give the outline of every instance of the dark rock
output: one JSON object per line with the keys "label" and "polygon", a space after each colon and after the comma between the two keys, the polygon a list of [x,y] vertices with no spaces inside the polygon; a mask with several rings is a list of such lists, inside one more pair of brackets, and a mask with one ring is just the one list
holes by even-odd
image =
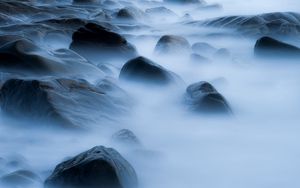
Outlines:
{"label": "dark rock", "polygon": [[22,39],[22,37],[17,35],[2,35],[4,36],[0,36],[0,47],[4,45],[13,41],[16,41]]}
{"label": "dark rock", "polygon": [[177,75],[173,73],[168,71],[162,67],[148,59],[143,57],[138,57],[129,61],[122,67],[119,78],[123,80],[125,80],[137,82],[145,82],[149,84],[162,85],[170,84],[178,79]]}
{"label": "dark rock", "polygon": [[[32,41],[25,39],[18,39],[15,41],[6,43],[0,47],[0,71],[5,72],[14,73],[22,75],[39,75],[63,75],[65,76],[71,74],[81,74],[83,70],[87,71],[89,73],[101,75],[101,72],[90,64],[85,60],[77,54],[67,49],[61,49],[54,51],[49,52],[48,50],[43,49],[36,45]],[[14,39],[14,37],[11,38]]]}
{"label": "dark rock", "polygon": [[5,82],[1,89],[0,96],[1,111],[14,119],[24,119],[25,125],[29,126],[32,121],[34,125],[52,127],[56,126],[66,128],[85,128],[89,125],[102,121],[114,121],[127,111],[127,105],[129,105],[129,98],[126,93],[111,82],[103,80],[95,86],[90,84],[84,80],[61,79],[49,80],[23,80],[13,79]]}
{"label": "dark rock", "polygon": [[46,179],[45,184],[45,188],[62,188],[66,187],[71,188],[115,188],[133,188],[137,187],[137,177],[134,169],[118,152],[111,148],[106,148],[102,146],[97,146],[70,159],[56,166],[51,176]]}
{"label": "dark rock", "polygon": [[1,107],[2,111],[10,115],[11,116],[20,118],[29,119],[33,118],[34,121],[43,121],[61,125],[66,126],[71,124],[65,120],[56,110],[49,100],[47,92],[44,90],[47,89],[47,85],[42,85],[39,81],[9,80],[2,86],[0,98],[1,98]]}
{"label": "dark rock", "polygon": [[231,114],[232,112],[230,107],[228,103],[224,97],[209,83],[207,82],[199,82],[191,85],[187,88],[185,98],[187,103],[190,107],[190,109],[197,112],[213,114]]}
{"label": "dark rock", "polygon": [[92,23],[88,23],[73,34],[72,38],[73,40],[69,48],[77,52],[81,55],[90,60],[98,62],[104,59],[121,59],[123,58],[128,59],[136,56],[137,54],[135,47],[126,41],[126,39],[118,34],[111,31],[99,25]]}
{"label": "dark rock", "polygon": [[133,132],[127,129],[123,129],[117,132],[112,135],[112,139],[114,142],[119,143],[126,145],[140,145],[140,141],[139,140]]}
{"label": "dark rock", "polygon": [[155,48],[155,52],[162,55],[175,54],[182,54],[189,53],[191,47],[188,41],[184,38],[179,36],[171,35],[164,35],[166,36],[162,36],[157,43]]}
{"label": "dark rock", "polygon": [[254,50],[255,55],[259,57],[274,58],[274,57],[277,58],[279,57],[286,58],[286,57],[291,58],[295,57],[300,58],[300,48],[291,45],[280,41],[270,37],[263,37],[257,40],[255,45]]}
{"label": "dark rock", "polygon": [[15,188],[19,187],[30,188],[33,186],[35,186],[41,183],[41,180],[39,176],[34,173],[30,171],[26,170],[19,170],[9,174],[3,175],[0,179],[0,185],[4,186],[8,188]]}
{"label": "dark rock", "polygon": [[52,71],[50,65],[47,63],[50,63],[50,60],[48,59],[32,53],[33,52],[41,51],[41,49],[35,45],[30,41],[28,40],[23,39],[8,43],[0,48],[0,69],[9,70],[22,70],[28,72],[39,73],[44,74],[42,73],[50,72]]}

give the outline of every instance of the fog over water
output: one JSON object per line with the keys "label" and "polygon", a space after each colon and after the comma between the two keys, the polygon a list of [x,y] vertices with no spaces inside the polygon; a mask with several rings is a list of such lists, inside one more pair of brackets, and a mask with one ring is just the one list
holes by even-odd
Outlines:
{"label": "fog over water", "polygon": [[[189,13],[194,21],[230,15],[253,15],[272,12],[300,12],[300,2],[296,0],[250,0],[246,2],[235,0],[207,0],[207,4],[220,3],[224,9],[199,12],[194,12],[192,6],[178,6],[170,5],[166,7],[178,14],[178,18],[166,19],[163,23],[160,19],[142,20],[151,26],[135,30],[123,30],[119,33],[134,45],[140,55],[148,58],[180,76],[185,84],[159,88],[120,81],[116,81],[119,86],[127,92],[132,103],[129,113],[117,121],[95,121],[86,126],[87,130],[73,131],[37,128],[29,122],[24,125],[0,115],[0,175],[24,168],[36,172],[42,180],[47,178],[57,164],[70,157],[98,145],[115,148],[126,158],[135,169],[138,176],[140,188],[202,188],[265,188],[300,187],[299,176],[300,170],[300,117],[300,67],[299,60],[283,59],[275,62],[269,59],[255,59],[253,49],[258,36],[219,35],[221,28],[194,27],[187,21],[181,21],[185,13]],[[232,117],[209,116],[191,113],[182,100],[187,86],[198,81],[209,81],[227,99],[233,111]],[[174,54],[170,56],[160,56],[153,52],[160,37],[167,34],[178,35],[186,38],[191,45],[197,42],[206,42],[217,49],[226,48],[230,53],[229,57],[214,57],[214,54],[206,54],[212,63],[206,64],[191,61],[189,55],[181,54]],[[132,130],[142,143],[142,147],[128,146],[112,142],[110,135],[123,128]],[[43,45],[50,49],[69,48],[71,37],[65,41],[49,40]],[[118,60],[112,67],[114,73],[111,77],[118,79],[120,69],[125,62]],[[299,35],[294,38],[281,38],[285,41],[300,47]],[[93,82],[99,78],[92,74],[82,73],[88,81]],[[135,5],[144,10],[147,6],[136,2]],[[19,161],[17,166],[6,162],[10,161]],[[35,188],[42,188],[43,184],[37,184]],[[86,117],[94,118],[90,113]],[[228,31],[222,29],[223,33],[232,32]]]}

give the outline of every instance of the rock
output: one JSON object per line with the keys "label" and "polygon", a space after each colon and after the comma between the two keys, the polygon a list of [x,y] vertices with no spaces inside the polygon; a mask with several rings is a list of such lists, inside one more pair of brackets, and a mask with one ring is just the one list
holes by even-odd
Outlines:
{"label": "rock", "polygon": [[136,21],[141,20],[146,17],[144,12],[141,10],[135,7],[127,7],[120,9],[117,14],[116,17],[118,19],[124,20],[128,22],[132,21]]}
{"label": "rock", "polygon": [[22,39],[22,37],[17,35],[3,35],[1,36],[0,37],[0,47],[4,45],[13,41],[16,41]]}
{"label": "rock", "polygon": [[4,26],[12,24],[17,24],[22,22],[22,21],[16,18],[10,17],[12,16],[8,16],[4,14],[3,15],[0,11],[0,21],[1,27]]}
{"label": "rock", "polygon": [[276,35],[285,36],[299,36],[300,32],[300,14],[292,12],[275,12],[273,13],[269,13],[256,15],[244,16],[228,16],[210,19],[205,21],[195,22],[191,22],[192,25],[196,24],[196,25],[213,27],[222,28],[231,28],[244,35],[257,36],[267,35],[272,36]]}
{"label": "rock", "polygon": [[123,59],[121,58],[129,59],[135,57],[137,53],[134,46],[127,42],[125,38],[120,35],[109,30],[99,25],[92,23],[88,23],[73,34],[72,39],[73,39],[70,48],[86,58],[94,62],[98,62],[107,59]]}
{"label": "rock", "polygon": [[148,59],[144,57],[138,57],[131,60],[130,60],[122,67],[119,78],[122,80],[125,80],[135,82],[144,82],[148,84],[161,85],[165,85],[170,84],[175,81],[178,80],[178,76],[155,63]]}
{"label": "rock", "polygon": [[231,108],[226,100],[210,83],[201,81],[203,82],[201,82],[195,83],[189,86],[188,87],[186,91],[185,98],[186,101],[192,111],[211,114],[228,114],[226,115],[232,114]]}
{"label": "rock", "polygon": [[127,129],[123,129],[117,132],[112,135],[112,140],[117,143],[119,143],[125,145],[131,145],[135,146],[140,145],[140,141],[139,140],[133,132]]}
{"label": "rock", "polygon": [[155,52],[161,55],[166,55],[183,54],[188,54],[190,51],[191,46],[190,45],[188,41],[184,38],[179,36],[171,35],[164,35],[166,36],[162,36],[157,43],[155,48]]}
{"label": "rock", "polygon": [[254,50],[255,55],[259,57],[274,58],[274,57],[277,58],[279,57],[284,58],[291,58],[293,57],[300,58],[300,48],[291,45],[280,41],[270,37],[263,37],[257,40],[255,45]]}
{"label": "rock", "polygon": [[111,121],[118,121],[121,115],[126,113],[130,99],[124,91],[111,82],[103,80],[95,86],[84,80],[66,79],[53,79],[40,80],[30,80],[12,79],[5,82],[0,91],[0,103],[2,112],[13,119],[24,120],[25,125],[28,126],[32,125],[40,127],[56,127],[72,129],[77,128],[85,128],[89,126],[99,124],[96,122]]}
{"label": "rock", "polygon": [[44,184],[45,188],[62,188],[66,187],[73,188],[109,188],[136,188],[138,183],[136,173],[132,166],[115,150],[111,148],[106,148],[102,146],[97,146],[70,159],[57,165],[53,172],[51,176],[47,178]]}
{"label": "rock", "polygon": [[0,178],[0,185],[4,186],[7,188],[15,188],[19,187],[26,188],[31,188],[31,187],[39,185],[41,182],[41,180],[39,176],[34,173],[30,171],[26,170],[20,170],[4,175]]}
{"label": "rock", "polygon": [[209,59],[198,54],[194,53],[192,55],[191,53],[190,60],[192,62],[193,62],[201,64],[210,64],[211,62]]}
{"label": "rock", "polygon": [[25,39],[21,39],[10,43],[8,43],[0,48],[0,69],[3,69],[7,71],[10,70],[22,70],[26,72],[40,73],[42,74],[48,72],[52,72],[50,65],[50,60],[33,53],[37,51],[41,51],[41,49],[35,45],[30,41]]}
{"label": "rock", "polygon": [[171,10],[164,7],[153,7],[155,8],[150,8],[145,10],[145,12],[149,17],[157,19],[164,19],[162,20],[169,19],[174,19],[178,18],[178,15],[177,15],[172,11]]}
{"label": "rock", "polygon": [[18,39],[12,42],[8,42],[0,47],[0,71],[5,72],[13,73],[21,75],[39,75],[56,75],[81,74],[83,70],[96,75],[101,75],[100,71],[91,65],[85,60],[81,57],[73,52],[67,49],[61,49],[53,51],[49,51],[39,47],[31,41],[23,38],[22,39]]}
{"label": "rock", "polygon": [[231,55],[228,49],[224,48],[222,48],[218,49],[214,54],[214,57],[217,58],[221,59],[225,58],[226,59],[230,58]]}
{"label": "rock", "polygon": [[203,55],[211,55],[212,53],[216,52],[217,49],[215,48],[209,44],[204,42],[197,42],[198,43],[194,43],[192,46],[192,48],[193,52]]}
{"label": "rock", "polygon": [[66,29],[70,29],[75,31],[81,27],[87,24],[87,21],[83,19],[77,18],[57,18],[53,19],[48,19],[41,21],[35,23],[45,24],[49,26],[54,27],[57,29],[61,29],[62,30]]}

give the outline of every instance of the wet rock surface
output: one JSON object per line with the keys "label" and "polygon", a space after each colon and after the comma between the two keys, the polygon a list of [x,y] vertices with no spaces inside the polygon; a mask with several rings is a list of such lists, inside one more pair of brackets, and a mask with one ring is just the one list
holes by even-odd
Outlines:
{"label": "wet rock surface", "polygon": [[105,188],[109,187],[116,188],[133,188],[137,187],[137,176],[135,171],[131,165],[115,150],[111,148],[106,148],[102,146],[97,146],[76,156],[75,157],[60,164],[56,166],[51,176],[46,179],[45,184],[45,188],[60,188],[65,187],[80,188],[84,187],[99,188]]}
{"label": "wet rock surface", "polygon": [[272,36],[273,35],[282,35],[299,36],[300,30],[299,26],[300,24],[300,16],[298,13],[290,12],[276,12],[272,13],[269,13],[250,16],[229,16],[211,19],[206,21],[200,22],[195,22],[191,24],[194,24],[203,26],[227,28],[233,29],[245,35],[255,36],[268,35]]}
{"label": "wet rock surface", "polygon": [[118,131],[112,135],[112,141],[120,144],[132,146],[133,144],[133,146],[137,146],[141,144],[139,140],[135,134],[131,131],[127,129],[123,129]]}
{"label": "wet rock surface", "polygon": [[73,34],[73,40],[69,48],[77,52],[81,55],[92,61],[98,62],[104,58],[131,58],[137,55],[135,48],[131,44],[127,42],[125,38],[124,38],[118,34],[111,31],[97,24],[90,23],[84,26],[86,27],[81,28]]}
{"label": "wet rock surface", "polygon": [[189,42],[184,38],[179,36],[171,35],[165,35],[160,38],[155,47],[155,51],[157,54],[164,55],[170,55],[178,53],[185,54],[189,53],[191,47],[190,46]]}
{"label": "wet rock surface", "polygon": [[259,57],[272,58],[276,57],[277,58],[300,58],[300,48],[297,47],[275,39],[270,37],[263,37],[259,39],[256,42],[254,49],[255,55]]}
{"label": "wet rock surface", "polygon": [[177,75],[165,69],[159,65],[144,57],[138,57],[129,61],[122,67],[119,78],[122,80],[126,80],[134,82],[145,82],[149,84],[162,85],[167,85],[176,82],[178,79]]}
{"label": "wet rock surface", "polygon": [[186,90],[186,92],[185,99],[188,105],[190,105],[191,110],[198,112],[212,114],[226,114],[228,115],[232,113],[231,109],[227,101],[210,83],[202,81],[202,82],[195,83],[189,86]]}
{"label": "wet rock surface", "polygon": [[[116,86],[111,82],[104,80],[99,82],[97,86],[93,86],[84,80],[60,79],[50,80],[27,80],[13,79],[5,82],[1,89],[1,110],[12,118],[19,118],[34,122],[33,124],[39,124],[40,128],[42,125],[52,127],[56,125],[63,128],[84,128],[88,123],[108,118],[108,114],[112,114],[115,113],[120,115],[126,112],[126,106],[131,103],[124,102],[121,96],[128,97],[124,91]],[[82,113],[84,112],[89,112],[89,115]],[[77,111],[72,110],[77,107]]]}

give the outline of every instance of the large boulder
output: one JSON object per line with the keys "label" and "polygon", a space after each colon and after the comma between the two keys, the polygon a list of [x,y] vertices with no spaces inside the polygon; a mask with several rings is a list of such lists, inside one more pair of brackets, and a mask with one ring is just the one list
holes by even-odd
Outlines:
{"label": "large boulder", "polygon": [[165,69],[159,65],[148,59],[144,57],[138,57],[131,60],[130,60],[122,67],[119,78],[122,80],[125,80],[133,82],[143,82],[148,84],[161,85],[165,85],[170,84],[175,82],[179,79],[178,76],[171,72]]}
{"label": "large boulder", "polygon": [[137,176],[135,171],[131,165],[115,150],[111,148],[106,148],[102,146],[97,146],[93,148],[57,165],[50,177],[47,178],[45,182],[45,188],[111,188],[133,188],[137,187]]}
{"label": "large boulder", "polygon": [[52,127],[75,128],[86,128],[89,126],[96,125],[104,121],[117,121],[121,115],[126,113],[128,105],[130,104],[128,95],[121,89],[112,82],[108,80],[101,80],[97,85],[93,85],[84,80],[66,79],[67,78],[53,79],[49,79],[41,80],[30,80],[12,79],[5,82],[0,91],[0,104],[2,112],[13,119],[24,120],[26,126],[33,125]]}
{"label": "large boulder", "polygon": [[272,58],[276,57],[276,58],[280,57],[284,58],[285,57],[291,58],[295,57],[300,58],[300,48],[296,47],[286,43],[280,41],[270,37],[263,37],[259,39],[256,42],[254,49],[255,55],[261,57]]}
{"label": "large boulder", "polygon": [[230,107],[227,101],[210,83],[202,81],[202,82],[195,83],[191,85],[186,89],[185,100],[189,106],[192,111],[211,114],[231,114],[232,112]]}
{"label": "large boulder", "polygon": [[22,39],[8,43],[0,48],[0,69],[3,69],[7,71],[9,70],[18,71],[18,70],[26,72],[39,73],[43,74],[47,72],[52,72],[51,64],[51,60],[47,58],[41,56],[36,53],[42,51],[38,46],[34,45],[31,41],[25,39]]}
{"label": "large boulder", "polygon": [[72,39],[73,40],[69,48],[75,51],[89,60],[93,62],[100,62],[105,60],[118,59],[129,59],[135,57],[137,53],[134,46],[127,42],[125,38],[118,34],[113,32],[108,29],[96,24],[92,23],[88,23],[83,27],[78,30],[73,34]]}
{"label": "large boulder", "polygon": [[24,38],[18,39],[17,36],[11,36],[11,39],[17,38],[11,42],[3,41],[4,45],[0,47],[0,69],[2,72],[6,72],[23,75],[39,75],[60,75],[77,74],[81,74],[85,72],[85,71],[89,74],[101,75],[101,71],[96,68],[90,64],[84,59],[74,52],[67,49],[60,49],[52,51],[49,51],[38,46],[32,41]]}
{"label": "large boulder", "polygon": [[165,35],[160,38],[155,47],[155,51],[157,54],[164,55],[184,54],[188,54],[190,52],[191,48],[191,47],[188,41],[184,38],[180,36],[172,35]]}

